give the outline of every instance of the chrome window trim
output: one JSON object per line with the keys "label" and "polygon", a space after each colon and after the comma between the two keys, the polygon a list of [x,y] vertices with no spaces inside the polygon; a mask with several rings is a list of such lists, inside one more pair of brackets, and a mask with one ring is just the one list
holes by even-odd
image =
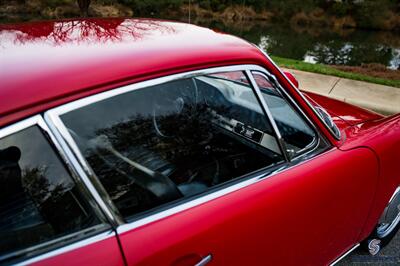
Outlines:
{"label": "chrome window trim", "polygon": [[116,233],[112,230],[107,231],[88,238],[79,241],[74,243],[54,250],[46,253],[23,261],[15,264],[16,265],[28,265],[59,255],[75,250],[79,248],[83,247],[114,237],[116,237]]}
{"label": "chrome window trim", "polygon": [[[98,203],[92,192],[90,191],[82,178],[82,176],[79,172],[73,159],[67,154],[67,150],[63,148],[61,143],[60,143],[55,135],[56,131],[50,129],[50,126],[41,115],[39,117],[38,125],[46,132],[59,155],[67,167],[71,174],[71,176],[77,185],[83,185],[88,190],[88,194],[90,194],[91,199],[88,199],[90,205],[94,207],[95,214],[102,220],[103,216],[112,224],[113,220],[112,220],[107,216],[107,212],[104,211]],[[86,198],[86,191],[82,191]],[[91,198],[95,201],[94,203]]]}
{"label": "chrome window trim", "polygon": [[[263,173],[254,177],[216,191],[194,199],[168,209],[158,212],[137,220],[118,226],[116,230],[118,234],[121,234],[128,231],[141,227],[145,225],[156,221],[170,216],[200,205],[223,196],[256,183],[260,181],[265,179]],[[272,175],[273,173],[269,174]]]}
{"label": "chrome window trim", "polygon": [[75,168],[76,172],[80,175],[83,182],[91,193],[98,204],[109,220],[116,226],[124,223],[124,220],[115,206],[105,189],[84,157],[59,116],[69,112],[94,103],[126,93],[139,89],[180,79],[189,78],[197,76],[232,71],[239,71],[244,72],[247,70],[257,70],[262,72],[266,69],[256,65],[235,65],[233,66],[228,66],[211,68],[180,73],[140,82],[128,85],[103,92],[77,100],[46,111],[44,115],[45,120],[66,155],[68,159]]}
{"label": "chrome window trim", "polygon": [[[96,189],[105,190],[97,179],[98,184],[93,184],[88,176],[96,176],[87,162],[59,116],[82,107],[119,95],[147,87],[180,79],[223,72],[239,71],[248,73],[252,71],[257,71],[269,75],[268,71],[263,67],[256,65],[235,65],[230,66],[217,67],[180,73],[144,81],[117,88],[80,99],[49,110],[44,114],[44,118],[71,162],[84,181],[90,191],[98,200],[99,204],[103,211],[107,213],[107,217],[113,216],[111,219],[118,225],[117,229],[117,233],[122,233],[191,208],[251,185],[265,179],[265,173],[252,178],[246,179],[232,185],[210,193],[202,195],[198,197],[167,209],[136,220],[132,222],[125,223],[124,220],[114,208],[115,208],[111,200],[107,194],[101,196]],[[269,174],[268,177],[273,175],[279,172],[284,171],[303,163],[305,161],[298,160],[289,165],[285,164],[279,169]],[[311,150],[300,155],[304,156],[315,150]],[[275,133],[280,136],[279,130]],[[105,202],[101,197],[106,197]],[[330,151],[325,150],[323,154]],[[312,158],[321,156],[319,154]]]}
{"label": "chrome window trim", "polygon": [[298,94],[306,103],[311,110],[316,114],[318,118],[328,130],[333,137],[337,140],[341,140],[342,138],[340,130],[338,130],[338,135],[336,135],[334,131],[329,127],[315,108],[301,92],[291,81],[276,64],[270,57],[267,53],[262,50],[261,48],[254,44],[255,47],[269,60],[284,77],[291,86],[296,90]]}
{"label": "chrome window trim", "polygon": [[273,176],[278,173],[285,172],[306,162],[312,159],[316,159],[325,154],[337,150],[337,148],[331,148],[331,149],[317,155],[310,159],[305,161],[301,161],[295,164],[285,164],[281,167],[265,176],[265,173],[258,174],[258,175],[252,178],[241,181],[232,185],[199,197],[168,209],[155,213],[143,218],[130,222],[121,225],[116,228],[118,234],[121,234],[143,226],[156,221],[173,215],[203,204],[231,193],[265,180]]}
{"label": "chrome window trim", "polygon": [[[70,164],[69,157],[64,150],[53,133],[54,131],[50,129],[48,125],[41,115],[35,115],[30,117],[11,125],[5,127],[0,130],[0,139],[23,130],[29,127],[37,125],[44,133],[46,133],[49,138],[49,143],[54,146],[56,154],[60,156],[62,163],[64,163],[66,167],[69,171],[74,182],[78,185],[81,183],[80,175],[79,172],[76,172],[76,168],[72,161]],[[91,204],[94,208],[97,215],[100,213],[103,214],[101,210],[95,205]],[[88,203],[92,203],[90,199]],[[102,215],[98,217],[101,219]]]}
{"label": "chrome window trim", "polygon": [[259,87],[253,76],[252,71],[248,70],[245,71],[245,72],[250,82],[254,92],[255,92],[257,98],[265,115],[268,119],[271,124],[272,127],[279,146],[282,154],[284,157],[285,161],[290,162],[290,158],[288,154],[286,149],[285,144],[278,128],[267,104],[262,95]]}
{"label": "chrome window trim", "polygon": [[[250,74],[255,75],[252,73],[257,73],[262,75],[263,76],[268,80],[272,82],[275,87],[283,96],[285,101],[288,99],[290,103],[287,103],[292,107],[294,107],[296,113],[300,115],[305,121],[305,123],[309,125],[314,132],[314,134],[315,134],[313,139],[307,146],[300,150],[295,153],[297,154],[290,159],[293,160],[303,156],[307,150],[312,151],[313,149],[312,148],[319,145],[320,141],[321,135],[319,131],[312,122],[309,118],[293,99],[291,97],[287,91],[282,87],[274,75],[273,75],[266,70],[263,72],[261,72],[257,70],[253,70]],[[271,116],[273,120],[273,116],[271,115]],[[259,86],[256,83],[257,87]],[[260,92],[262,91],[259,88]],[[278,127],[277,130],[279,131]]]}
{"label": "chrome window trim", "polygon": [[[44,132],[44,137],[48,137],[49,145],[53,145],[55,149],[54,152],[61,157],[59,159],[61,163],[66,164],[66,169],[71,171],[69,173],[76,186],[80,181],[75,174],[73,168],[64,157],[65,155],[63,151],[41,115],[35,115],[15,123],[4,127],[0,129],[0,140],[3,138],[24,130],[30,127],[36,126]],[[23,253],[28,254],[45,247],[54,243],[59,243],[75,236],[91,231],[102,228],[106,229],[106,223],[100,223],[100,224],[63,236],[57,237],[42,243],[18,250],[7,254],[0,257],[0,262],[15,257],[21,256]],[[90,243],[100,241],[96,239],[103,238],[104,232],[99,234],[85,239],[81,238],[74,243],[66,245],[49,252],[29,258],[17,263],[16,265],[27,265],[49,257],[53,256],[87,245]],[[88,200],[90,205],[94,207],[94,211],[100,221],[104,220],[101,213],[99,217],[99,209]],[[111,228],[107,234],[113,233],[115,237],[115,233]],[[87,194],[83,196],[87,199]]]}
{"label": "chrome window trim", "polygon": [[[113,226],[124,223],[122,219],[119,215],[115,215],[114,213],[118,213],[116,209],[107,194],[103,193],[104,188],[98,184],[100,181],[96,180],[93,176],[91,181],[89,177],[93,171],[86,162],[78,147],[56,113],[51,112],[55,109],[45,112],[44,119],[55,137],[66,157],[66,159],[72,165],[84,184],[95,200],[99,207]],[[92,179],[96,183],[92,184]],[[103,192],[101,195],[99,191]]]}
{"label": "chrome window trim", "polygon": [[1,129],[0,130],[0,139],[5,137],[23,130],[31,126],[38,125],[41,127],[44,125],[46,127],[45,122],[43,125],[43,121],[40,115],[37,115],[30,117],[14,124],[5,127]]}
{"label": "chrome window trim", "polygon": [[[34,255],[37,250],[43,250],[47,248],[50,249],[52,244],[61,244],[61,246],[50,251],[51,252],[55,251],[85,240],[89,238],[82,238],[74,243],[70,243],[63,246],[61,243],[64,242],[69,241],[76,237],[80,235],[84,235],[91,232],[91,231],[100,230],[103,232],[106,230],[101,230],[102,228],[105,229],[110,230],[110,228],[104,228],[105,224],[100,224],[85,229],[83,230],[66,235],[35,245],[22,249],[16,251],[5,255],[0,258],[0,262],[10,260],[16,259],[15,260],[21,259],[21,263],[34,258],[45,255],[50,252],[43,251],[41,254]],[[24,255],[29,258],[23,258]]]}

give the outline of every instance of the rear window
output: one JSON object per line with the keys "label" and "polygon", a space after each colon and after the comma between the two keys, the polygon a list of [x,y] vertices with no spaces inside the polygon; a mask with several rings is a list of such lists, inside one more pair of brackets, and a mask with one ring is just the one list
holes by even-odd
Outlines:
{"label": "rear window", "polygon": [[[29,254],[23,250],[30,247],[29,253],[34,255],[35,247],[39,247],[50,241],[93,227],[103,222],[93,213],[92,207],[88,203],[51,146],[38,126],[32,126],[23,130],[0,139],[0,261]],[[52,243],[53,248],[58,245]]]}

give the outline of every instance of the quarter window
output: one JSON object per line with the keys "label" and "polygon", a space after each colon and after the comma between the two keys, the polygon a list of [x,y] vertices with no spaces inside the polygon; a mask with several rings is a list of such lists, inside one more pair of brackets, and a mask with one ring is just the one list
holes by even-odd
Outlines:
{"label": "quarter window", "polygon": [[200,194],[214,187],[248,175],[256,171],[282,162],[283,158],[271,126],[265,117],[247,78],[243,72],[228,72],[182,79],[140,89],[99,101],[61,115],[61,118],[89,164],[123,217],[131,218],[140,213],[172,201]]}
{"label": "quarter window", "polygon": [[293,157],[304,151],[307,147],[311,145],[316,138],[315,132],[311,128],[304,120],[286,100],[281,93],[265,75],[259,72],[253,72],[253,76],[260,90],[267,105],[284,141],[289,156]]}
{"label": "quarter window", "polygon": [[[39,246],[46,242],[92,227],[101,223],[86,201],[75,183],[40,130],[37,126],[32,126],[21,131],[0,139],[0,260],[15,258],[20,250],[34,246]],[[30,253],[34,254],[34,250],[30,249]],[[52,249],[57,244],[53,242]]]}

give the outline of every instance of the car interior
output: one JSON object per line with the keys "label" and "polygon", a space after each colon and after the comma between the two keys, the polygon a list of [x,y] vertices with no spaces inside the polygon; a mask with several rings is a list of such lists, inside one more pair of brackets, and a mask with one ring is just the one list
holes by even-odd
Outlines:
{"label": "car interior", "polygon": [[38,127],[30,127],[1,139],[0,146],[0,230],[1,237],[0,242],[0,259],[11,258],[18,255],[17,250],[28,247],[33,244],[41,243],[58,236],[62,236],[80,229],[88,228],[99,223],[98,219],[93,214],[83,198],[82,194],[70,177],[44,137]]}
{"label": "car interior", "polygon": [[[61,118],[91,167],[120,212],[125,218],[153,208],[167,202],[201,193],[215,186],[284,161],[273,131],[248,83],[219,76],[200,76],[174,81],[137,90],[110,98],[63,114]],[[310,136],[291,126],[289,122],[286,126],[292,130],[293,141],[289,144],[300,149],[310,141]]]}

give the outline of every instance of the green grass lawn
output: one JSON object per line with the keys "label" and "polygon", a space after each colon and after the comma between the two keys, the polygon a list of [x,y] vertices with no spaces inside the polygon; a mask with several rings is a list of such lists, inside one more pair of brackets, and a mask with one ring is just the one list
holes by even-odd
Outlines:
{"label": "green grass lawn", "polygon": [[350,79],[363,81],[373,83],[390,86],[396,87],[400,88],[400,80],[393,80],[381,78],[374,77],[356,73],[342,71],[334,68],[327,65],[319,64],[313,64],[300,61],[292,59],[283,58],[274,56],[270,56],[275,62],[277,64],[281,67],[289,68],[304,71],[335,76]]}

